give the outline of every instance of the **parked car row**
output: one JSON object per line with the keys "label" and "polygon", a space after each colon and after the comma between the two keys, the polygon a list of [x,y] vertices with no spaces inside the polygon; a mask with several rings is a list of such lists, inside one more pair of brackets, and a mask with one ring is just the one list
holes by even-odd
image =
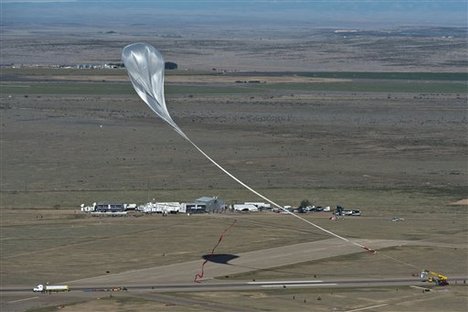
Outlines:
{"label": "parked car row", "polygon": [[346,209],[340,206],[337,206],[335,212],[333,213],[337,216],[361,216],[361,214],[360,210],[352,209]]}
{"label": "parked car row", "polygon": [[318,206],[312,205],[314,206],[300,207],[294,210],[294,212],[302,213],[315,212],[330,212],[331,210],[330,206],[322,207],[323,206]]}

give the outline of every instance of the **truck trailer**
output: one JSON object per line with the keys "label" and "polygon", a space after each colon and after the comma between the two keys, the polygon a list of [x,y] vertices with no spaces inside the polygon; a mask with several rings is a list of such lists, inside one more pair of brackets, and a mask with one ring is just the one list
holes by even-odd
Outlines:
{"label": "truck trailer", "polygon": [[49,293],[54,292],[63,292],[70,291],[69,287],[66,285],[48,285],[38,284],[37,286],[33,288],[33,292],[40,292],[44,293],[49,292]]}

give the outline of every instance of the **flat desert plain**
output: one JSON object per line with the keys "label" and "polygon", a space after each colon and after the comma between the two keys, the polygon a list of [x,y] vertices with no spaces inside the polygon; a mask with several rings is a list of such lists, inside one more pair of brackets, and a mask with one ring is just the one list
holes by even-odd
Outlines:
{"label": "flat desert plain", "polygon": [[[250,44],[251,58],[261,59],[256,72],[211,69],[206,62],[212,50],[197,56],[201,68],[167,71],[165,90],[169,111],[181,128],[207,153],[244,182],[281,205],[297,207],[304,198],[316,205],[360,209],[362,216],[329,221],[330,213],[307,213],[300,216],[349,239],[361,242],[378,251],[375,255],[349,244],[339,245],[329,235],[292,216],[268,211],[251,214],[226,213],[197,215],[145,215],[134,212],[123,218],[92,217],[79,211],[79,204],[106,201],[142,204],[151,200],[190,202],[201,196],[218,196],[229,204],[247,201],[262,201],[218,170],[147,108],[133,91],[124,70],[85,70],[42,67],[2,68],[1,116],[1,289],[29,289],[38,283],[69,284],[72,292],[47,296],[30,292],[2,291],[1,308],[6,311],[80,311],[84,310],[107,311],[266,311],[271,310],[370,311],[465,311],[468,294],[463,278],[467,275],[467,151],[466,76],[460,63],[449,63],[442,52],[412,63],[420,53],[405,54],[400,64],[390,66],[384,58],[378,58],[365,69],[382,70],[370,73],[363,71],[334,72],[288,71],[284,62],[274,72],[265,70],[273,61],[262,58],[266,43]],[[317,279],[323,280],[412,278],[425,268],[448,275],[452,285],[445,287],[399,285],[342,287],[223,290],[172,291],[136,290],[129,286],[190,283],[222,232],[235,222],[216,249],[216,253],[238,257],[225,264],[207,263],[205,284],[278,280]],[[127,292],[104,292],[72,290],[80,286],[129,287]],[[188,64],[190,59],[181,47],[169,56]],[[10,58],[21,37],[17,35],[4,52]],[[463,54],[457,43],[450,42],[456,60]],[[227,56],[230,70],[243,61]],[[372,43],[364,51],[381,51],[383,46]],[[84,55],[101,56],[100,50],[85,50]],[[429,40],[415,39],[429,52]],[[320,54],[321,59],[333,63],[332,54]],[[117,59],[120,50],[110,45],[103,50],[112,50]],[[24,56],[32,51],[33,44],[24,46]],[[357,49],[363,39],[356,38],[352,46]],[[233,42],[224,42],[222,49],[229,50]],[[201,46],[213,46],[213,42],[197,42]],[[440,39],[440,46],[446,47],[448,41]],[[348,50],[348,56],[363,50]],[[344,43],[330,42],[328,48]],[[436,63],[440,71],[429,70]],[[365,63],[361,57],[352,64]]]}

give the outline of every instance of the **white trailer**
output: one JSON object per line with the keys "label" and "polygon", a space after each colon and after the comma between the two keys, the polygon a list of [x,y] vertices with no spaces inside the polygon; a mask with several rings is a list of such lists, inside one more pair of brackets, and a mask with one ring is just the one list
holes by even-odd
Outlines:
{"label": "white trailer", "polygon": [[253,204],[235,204],[234,203],[233,208],[235,211],[250,212],[257,212],[258,210],[258,208]]}
{"label": "white trailer", "polygon": [[95,211],[96,205],[96,203],[94,203],[90,206],[85,206],[85,204],[81,204],[80,209],[83,212],[91,212]]}
{"label": "white trailer", "polygon": [[55,292],[61,292],[70,291],[69,287],[66,285],[48,285],[38,284],[37,286],[33,288],[33,292],[43,292],[41,293],[50,292],[48,293]]}
{"label": "white trailer", "polygon": [[178,202],[148,202],[148,203],[139,207],[138,210],[139,210],[145,213],[161,213],[165,214],[174,213],[185,213],[185,206],[181,204]]}
{"label": "white trailer", "polygon": [[157,202],[156,204],[155,202],[157,212],[166,213],[176,213],[183,212],[182,205],[178,202]]}
{"label": "white trailer", "polygon": [[250,204],[255,205],[258,209],[262,210],[260,209],[271,209],[271,204],[269,204],[262,202],[245,202],[244,204],[248,205]]}

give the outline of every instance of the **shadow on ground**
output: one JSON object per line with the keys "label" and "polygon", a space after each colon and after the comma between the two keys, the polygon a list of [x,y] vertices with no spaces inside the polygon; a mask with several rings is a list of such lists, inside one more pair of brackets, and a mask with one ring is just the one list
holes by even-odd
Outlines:
{"label": "shadow on ground", "polygon": [[209,254],[207,255],[203,255],[202,258],[210,262],[221,264],[229,264],[228,262],[234,259],[239,258],[239,256],[232,254]]}

